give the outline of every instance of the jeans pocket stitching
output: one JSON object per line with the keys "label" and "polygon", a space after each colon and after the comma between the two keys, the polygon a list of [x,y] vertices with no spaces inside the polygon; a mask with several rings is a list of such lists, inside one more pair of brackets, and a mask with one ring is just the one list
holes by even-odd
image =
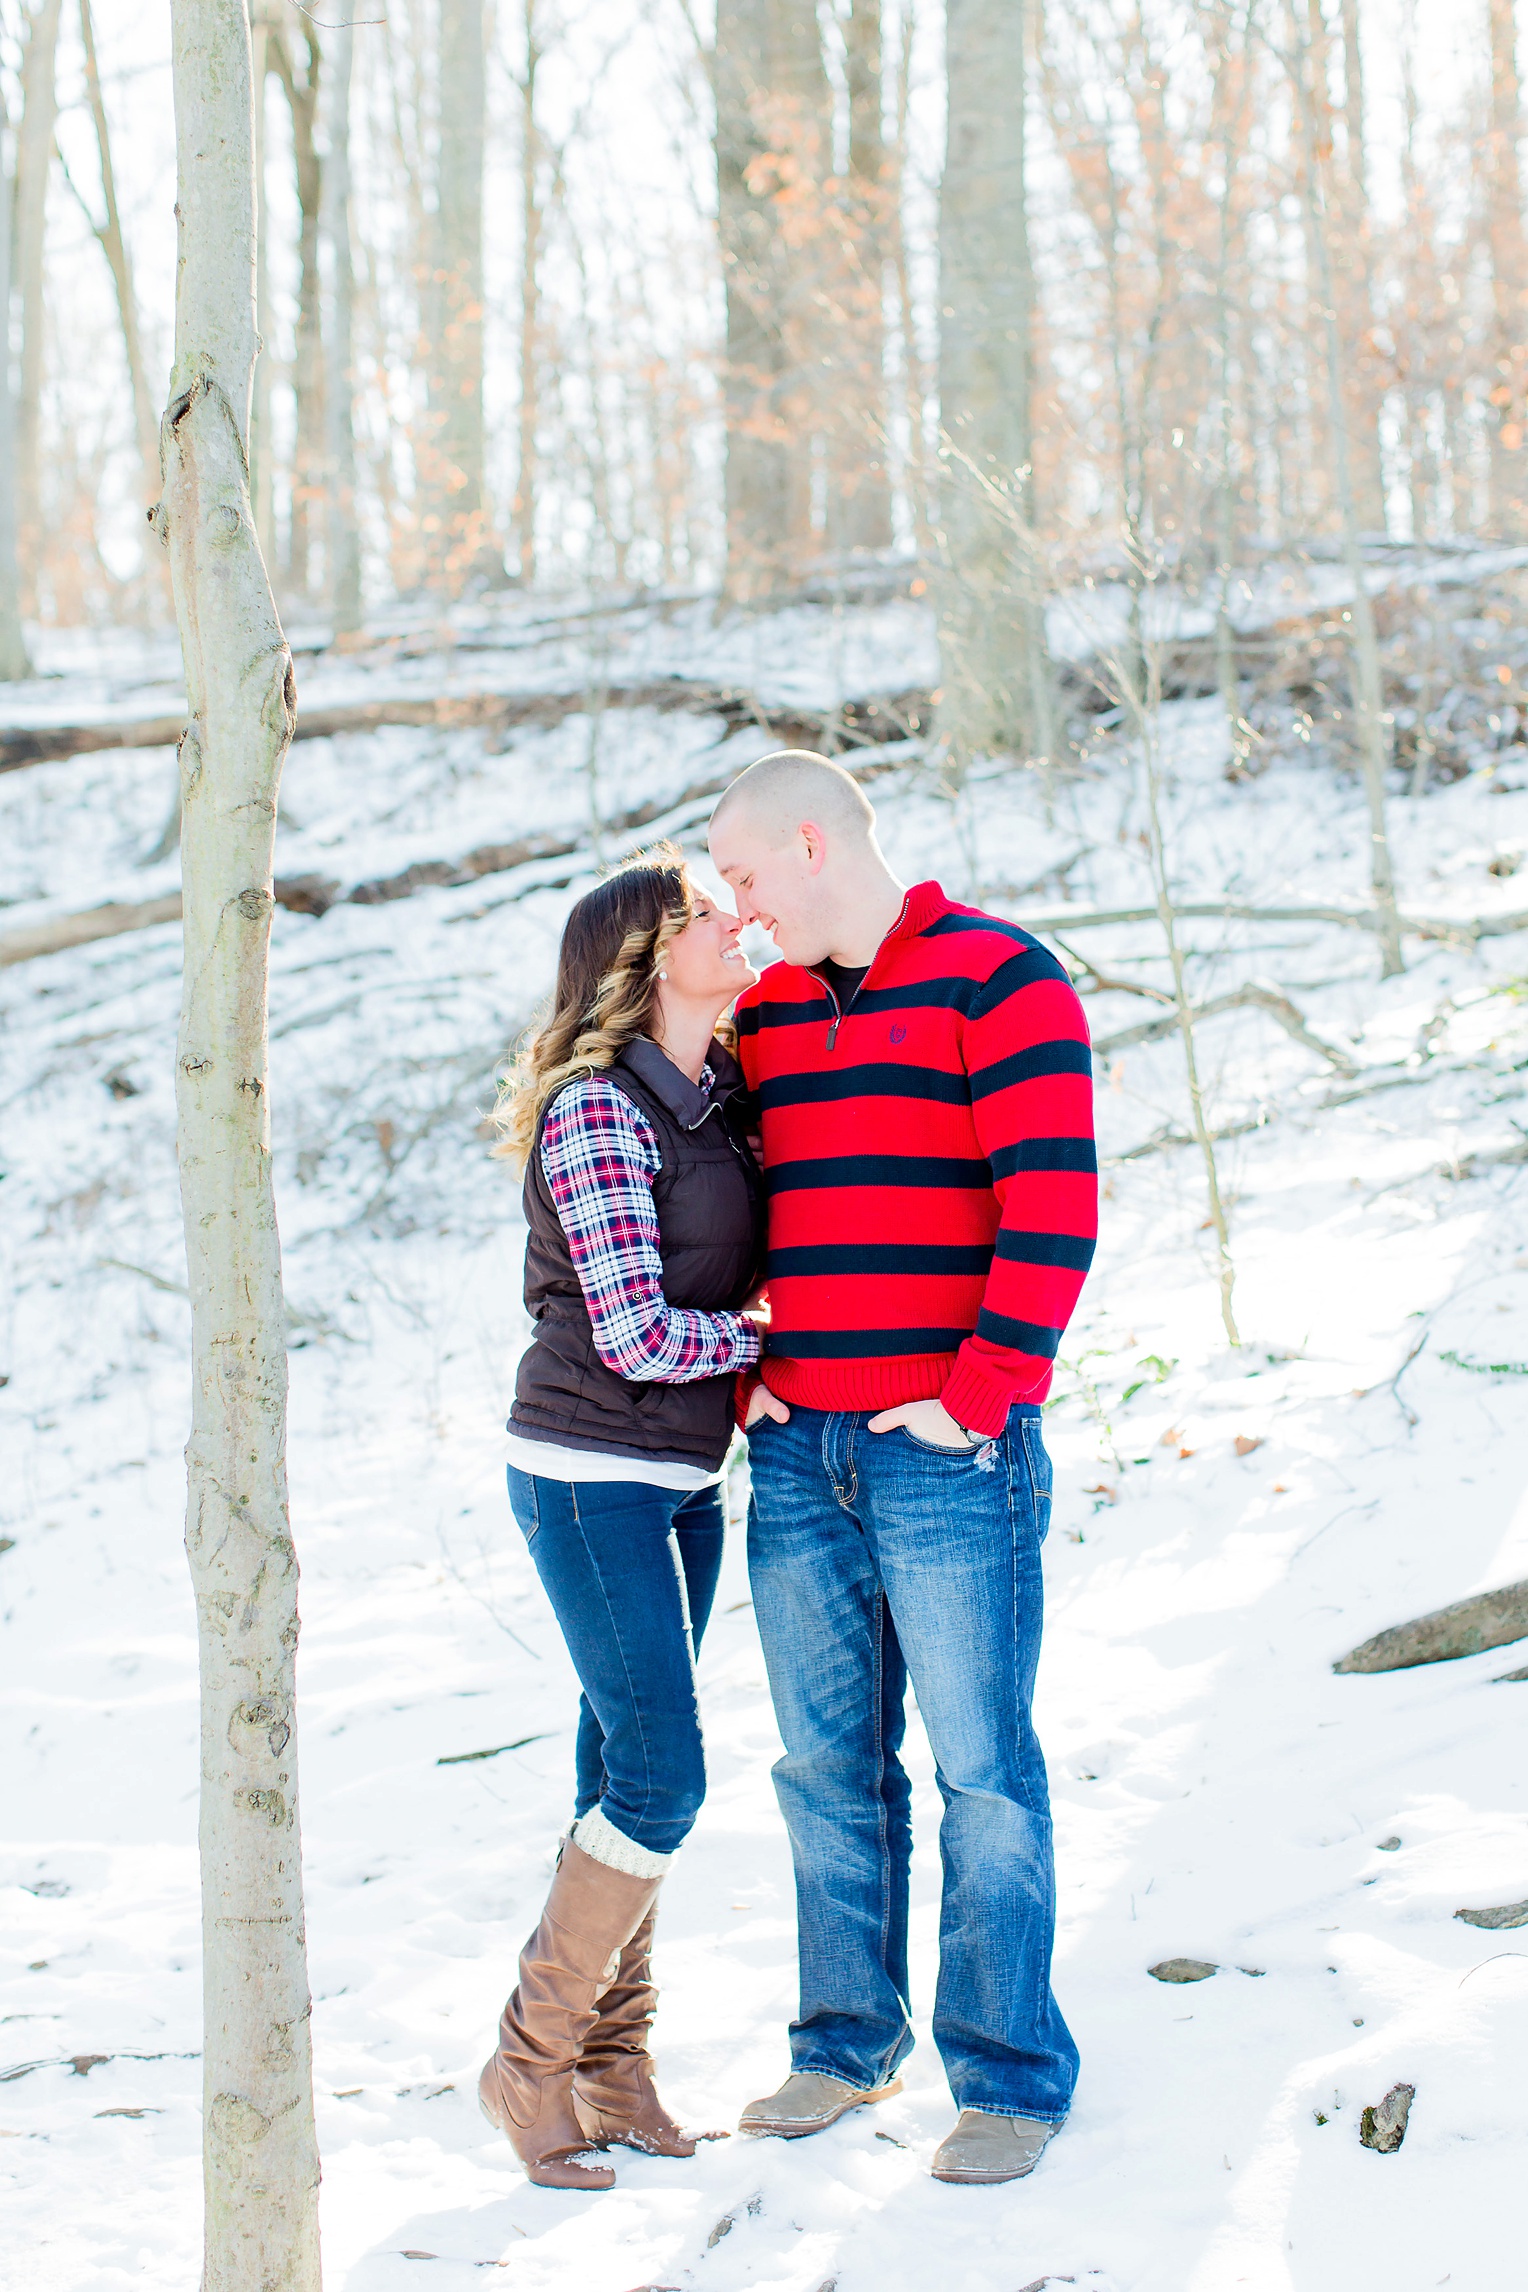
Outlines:
{"label": "jeans pocket stitching", "polygon": [[1024,1424],[1022,1445],[1034,1516],[1041,1539],[1045,1536],[1052,1508],[1053,1486],[1043,1483],[1035,1453],[1035,1443],[1039,1440],[1041,1457],[1048,1466],[1049,1460],[1043,1446],[1043,1432],[1037,1420],[1027,1419]]}

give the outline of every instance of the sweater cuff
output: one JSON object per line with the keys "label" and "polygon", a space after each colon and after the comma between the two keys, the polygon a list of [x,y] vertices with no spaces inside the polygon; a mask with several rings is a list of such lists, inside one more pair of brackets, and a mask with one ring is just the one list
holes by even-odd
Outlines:
{"label": "sweater cuff", "polygon": [[997,1365],[974,1352],[968,1341],[957,1353],[955,1364],[939,1398],[949,1417],[969,1431],[994,1439],[1003,1433],[1012,1404],[1023,1397],[1012,1374],[999,1372]]}

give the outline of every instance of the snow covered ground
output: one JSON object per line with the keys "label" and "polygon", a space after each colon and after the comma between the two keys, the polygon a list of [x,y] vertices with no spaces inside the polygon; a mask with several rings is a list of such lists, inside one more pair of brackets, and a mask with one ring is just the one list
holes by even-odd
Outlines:
{"label": "snow covered ground", "polygon": [[[1382,1626],[1528,1571],[1528,1166],[1519,1161],[1528,1063],[1528,935],[1409,947],[1407,974],[1381,986],[1367,936],[1319,925],[1193,924],[1198,987],[1277,983],[1340,1054],[1326,1063],[1253,1008],[1206,1023],[1203,1046],[1233,1217],[1243,1349],[1223,1343],[1192,1149],[1124,1155],[1186,1119],[1173,1041],[1106,1052],[1098,1091],[1107,1180],[1103,1240],[1047,1423],[1058,1467],[1040,1717],[1056,1802],[1061,1912],[1056,1985],[1085,2057],[1074,2117],[1031,2182],[990,2191],[938,2187],[926,2169],[952,2108],[926,2033],[898,2098],[805,2144],[717,2142],[684,2164],[617,2155],[618,2189],[588,2198],[532,2189],[476,2112],[474,2081],[568,1808],[575,1689],[502,1490],[500,1429],[522,1336],[516,1191],[480,1135],[495,1064],[547,985],[561,919],[592,858],[275,923],[273,1089],[291,1320],[293,1515],[303,1565],[302,1776],[326,2261],[330,2292],[508,2283],[529,2292],[1021,2290],[1049,2279],[1115,2292],[1359,2292],[1371,2285],[1495,2292],[1520,2278],[1528,1940],[1457,1924],[1454,1910],[1528,1896],[1528,1836],[1522,1648],[1394,1675],[1334,1678],[1331,1660]],[[199,2265],[195,1642],[180,1536],[187,1318],[171,1143],[178,930],[171,925],[0,972],[0,1715],[6,1839],[0,1850],[0,2280],[22,2292],[192,2291]],[[777,1745],[736,1537],[702,1667],[712,1791],[664,1898],[658,2043],[667,2094],[692,2123],[723,2126],[784,2073],[793,1984],[790,1871],[768,1776]],[[678,789],[768,745],[713,721],[634,711],[519,732],[496,754],[479,733],[388,731],[294,750],[279,867],[361,876]],[[998,905],[1138,903],[1146,881],[1126,758],[1105,749],[1053,805],[1026,779],[984,780],[952,806],[905,750],[874,788],[894,866]],[[1357,788],[1298,758],[1227,788],[1213,704],[1186,703],[1166,723],[1178,888],[1267,904],[1362,899],[1364,824]],[[0,782],[0,923],[157,888],[169,759],[139,751],[43,765]],[[1522,904],[1528,763],[1512,757],[1393,813],[1404,905],[1459,915]],[[732,653],[856,693],[928,680],[927,632],[898,607],[664,639],[676,674],[740,674]],[[170,672],[123,639],[17,702],[77,715]],[[932,1996],[938,1881],[935,1781],[916,1742],[915,2003]],[[1163,985],[1153,926],[1070,940],[1112,978]],[[1417,2088],[1405,2147],[1385,2157],[1359,2146],[1358,2113],[1402,2078]],[[1153,1015],[1150,1001],[1113,991],[1089,997],[1100,1040]],[[1145,1970],[1169,1955],[1215,1961],[1213,1980],[1168,1987]]]}

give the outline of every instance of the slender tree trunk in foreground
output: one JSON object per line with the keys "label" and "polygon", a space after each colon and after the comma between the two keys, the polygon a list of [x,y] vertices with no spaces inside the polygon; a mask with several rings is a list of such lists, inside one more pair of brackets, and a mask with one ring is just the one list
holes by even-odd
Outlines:
{"label": "slender tree trunk in foreground", "polygon": [[1052,745],[1049,673],[1045,653],[1042,586],[1034,540],[1032,433],[1034,282],[1029,246],[1025,172],[1027,61],[1030,8],[1026,0],[947,0],[948,137],[939,211],[941,432],[945,441],[940,489],[941,573],[937,587],[943,702],[941,718],[958,769],[978,753],[1048,754]]}
{"label": "slender tree trunk in foreground", "polygon": [[15,411],[12,393],[9,333],[11,228],[10,176],[7,167],[7,124],[3,96],[0,90],[0,310],[5,322],[0,331],[0,682],[18,681],[32,674],[21,622],[15,463]]}
{"label": "slender tree trunk in foreground", "polygon": [[272,324],[268,254],[269,221],[266,170],[266,81],[270,66],[270,41],[279,27],[279,0],[248,0],[251,27],[254,128],[256,271],[256,357],[249,439],[250,485],[258,546],[267,568],[275,562],[274,447],[271,400]]}
{"label": "slender tree trunk in foreground", "polygon": [[165,492],[156,520],[168,544],[190,715],[182,746],[184,973],[177,1061],[178,1151],[192,1310],[193,1414],[188,1453],[187,1547],[197,1606],[201,1677],[201,1856],[204,1967],[204,2292],[319,2292],[317,2176],[298,1819],[294,1690],[298,1574],[286,1508],[284,1305],[271,1179],[266,1023],[274,829],[280,772],[295,720],[293,670],[253,528],[247,445],[255,354],[255,222],[250,31],[243,0],[172,0],[171,30],[178,167],[179,259],[174,373],[163,429]]}

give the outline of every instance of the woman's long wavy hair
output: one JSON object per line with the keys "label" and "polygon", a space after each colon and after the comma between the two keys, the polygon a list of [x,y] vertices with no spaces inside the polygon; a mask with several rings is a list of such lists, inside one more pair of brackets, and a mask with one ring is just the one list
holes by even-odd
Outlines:
{"label": "woman's long wavy hair", "polygon": [[573,1077],[607,1069],[628,1043],[651,1031],[657,1003],[657,978],[667,946],[693,920],[693,893],[680,851],[665,843],[623,865],[573,905],[563,931],[551,1014],[527,1038],[501,1088],[494,1118],[503,1135],[490,1152],[523,1168],[532,1150],[543,1110],[554,1093]]}

